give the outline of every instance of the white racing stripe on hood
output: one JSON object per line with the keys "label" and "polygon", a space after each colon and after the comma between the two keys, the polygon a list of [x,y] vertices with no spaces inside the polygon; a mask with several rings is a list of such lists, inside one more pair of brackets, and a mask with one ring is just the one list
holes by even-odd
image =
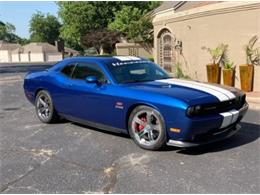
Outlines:
{"label": "white racing stripe on hood", "polygon": [[184,82],[189,83],[190,83],[202,86],[218,91],[224,94],[230,98],[230,99],[234,99],[235,97],[235,95],[231,92],[230,91],[220,87],[209,84],[198,82],[186,80],[174,79],[171,80]]}
{"label": "white racing stripe on hood", "polygon": [[[161,82],[169,84],[173,84],[181,86],[187,87],[205,92],[210,94],[214,96],[220,100],[221,101],[226,101],[235,98],[235,97],[232,93],[227,90],[214,86],[212,86],[205,84],[192,81],[189,81],[177,79],[164,79],[160,80],[156,80],[157,82]],[[227,95],[228,94],[230,95]]]}

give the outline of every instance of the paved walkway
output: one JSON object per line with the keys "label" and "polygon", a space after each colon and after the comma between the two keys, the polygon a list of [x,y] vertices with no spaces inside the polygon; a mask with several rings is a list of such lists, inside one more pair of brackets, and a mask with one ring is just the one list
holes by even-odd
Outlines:
{"label": "paved walkway", "polygon": [[250,92],[246,93],[246,99],[249,104],[251,108],[260,109],[260,91],[256,91],[254,92]]}

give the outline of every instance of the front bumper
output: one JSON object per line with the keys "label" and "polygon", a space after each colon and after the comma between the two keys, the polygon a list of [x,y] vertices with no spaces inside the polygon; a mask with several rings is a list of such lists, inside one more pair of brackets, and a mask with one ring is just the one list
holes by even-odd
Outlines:
{"label": "front bumper", "polygon": [[179,147],[183,148],[194,147],[198,146],[212,143],[229,138],[230,137],[237,133],[241,127],[240,125],[236,125],[228,128],[221,132],[216,133],[215,135],[213,134],[211,139],[205,141],[195,142],[181,141],[173,140],[169,140],[166,145]]}
{"label": "front bumper", "polygon": [[198,139],[197,139],[190,141],[182,141],[170,139],[167,143],[167,145],[172,146],[180,147],[183,148],[194,147],[211,143],[226,139],[232,136],[237,133],[241,126],[239,125],[238,124],[245,114],[248,109],[248,105],[246,102],[245,104],[239,111],[239,115],[237,121],[229,126],[225,128],[212,132],[210,131],[202,135],[198,135]]}

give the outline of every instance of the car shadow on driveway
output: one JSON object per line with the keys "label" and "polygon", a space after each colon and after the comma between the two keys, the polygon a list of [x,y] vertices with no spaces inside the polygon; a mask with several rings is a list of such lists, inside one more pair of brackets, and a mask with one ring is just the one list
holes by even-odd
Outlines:
{"label": "car shadow on driveway", "polygon": [[85,128],[92,131],[96,131],[110,135],[116,136],[124,138],[130,138],[130,136],[126,133],[115,132],[103,129],[92,127],[88,125],[83,124],[75,122],[70,122],[73,124],[79,126],[83,128]]}
{"label": "car shadow on driveway", "polygon": [[[199,155],[207,153],[216,152],[227,150],[245,145],[255,141],[260,137],[260,125],[250,123],[242,122],[240,123],[241,127],[241,128],[237,134],[227,139],[213,143],[197,147],[191,148],[182,149],[175,147],[168,146],[159,151],[160,152],[170,152],[175,151],[178,153],[189,155]],[[85,128],[86,128],[92,131],[96,131],[115,136],[117,136],[128,139],[131,137],[128,134],[112,132],[103,129],[95,128],[85,125],[73,122],[72,124]]]}
{"label": "car shadow on driveway", "polygon": [[242,122],[240,123],[241,127],[241,128],[238,133],[231,137],[227,139],[213,143],[197,147],[184,149],[182,150],[177,151],[177,153],[180,153],[190,155],[199,155],[207,153],[216,152],[227,150],[245,145],[255,141],[260,137],[260,125],[250,123]]}

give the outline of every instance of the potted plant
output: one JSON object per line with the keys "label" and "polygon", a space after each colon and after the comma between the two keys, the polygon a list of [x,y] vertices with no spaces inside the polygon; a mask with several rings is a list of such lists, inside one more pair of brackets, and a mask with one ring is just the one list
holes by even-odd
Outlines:
{"label": "potted plant", "polygon": [[208,82],[213,83],[220,83],[221,73],[221,66],[224,62],[226,57],[226,53],[228,46],[227,44],[222,44],[224,43],[220,44],[215,48],[208,48],[204,46],[203,45],[202,50],[206,50],[210,54],[212,59],[212,63],[206,65],[207,69],[207,74]]}
{"label": "potted plant", "polygon": [[223,81],[224,85],[232,86],[232,87],[234,86],[235,76],[235,71],[234,62],[226,61],[223,66]]}
{"label": "potted plant", "polygon": [[260,65],[260,48],[255,48],[254,46],[258,39],[259,38],[255,35],[250,39],[248,44],[245,47],[246,56],[246,60],[247,64],[244,64],[239,66],[240,76],[241,89],[246,92],[249,92],[253,90],[253,81],[254,65]]}

